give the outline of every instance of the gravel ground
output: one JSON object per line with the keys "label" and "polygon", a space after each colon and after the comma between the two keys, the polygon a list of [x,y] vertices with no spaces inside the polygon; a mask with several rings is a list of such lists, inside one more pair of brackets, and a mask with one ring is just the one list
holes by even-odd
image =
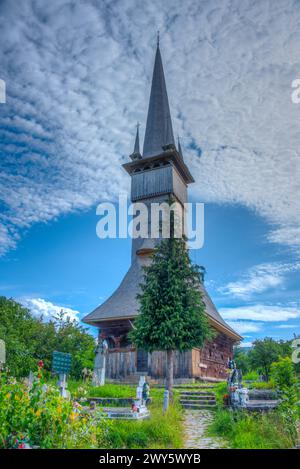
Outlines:
{"label": "gravel ground", "polygon": [[216,437],[209,437],[205,436],[206,430],[209,424],[213,419],[213,412],[209,410],[191,410],[185,409],[185,449],[217,449],[224,448],[228,447],[227,443],[220,438]]}

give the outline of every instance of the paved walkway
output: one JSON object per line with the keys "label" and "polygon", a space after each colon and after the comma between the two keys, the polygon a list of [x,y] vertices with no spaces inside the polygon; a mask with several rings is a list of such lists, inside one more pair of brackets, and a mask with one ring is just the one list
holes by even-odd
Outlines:
{"label": "paved walkway", "polygon": [[213,419],[213,415],[212,411],[208,410],[185,410],[185,449],[218,449],[227,447],[226,442],[218,437],[208,437],[204,435],[209,424]]}

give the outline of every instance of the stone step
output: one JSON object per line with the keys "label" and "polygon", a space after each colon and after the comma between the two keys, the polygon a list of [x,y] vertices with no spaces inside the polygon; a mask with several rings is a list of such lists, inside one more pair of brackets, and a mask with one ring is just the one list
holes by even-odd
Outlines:
{"label": "stone step", "polygon": [[216,405],[216,403],[215,401],[203,400],[202,401],[189,399],[190,400],[180,399],[180,403],[183,404],[188,404],[211,405]]}
{"label": "stone step", "polygon": [[215,397],[215,394],[211,392],[205,392],[201,391],[193,392],[186,391],[184,392],[180,392],[180,395],[183,396],[200,396],[198,397],[204,396]]}
{"label": "stone step", "polygon": [[180,396],[180,400],[189,401],[195,401],[200,403],[205,402],[216,402],[216,399],[213,397],[207,396],[209,397],[201,396],[202,397],[196,396],[188,396],[190,397],[184,396]]}
{"label": "stone step", "polygon": [[214,400],[202,400],[194,399],[196,400],[190,399],[180,399],[180,403],[196,403],[200,405],[202,404],[215,405],[216,403],[216,401]]}
{"label": "stone step", "polygon": [[183,408],[186,409],[191,409],[198,410],[207,409],[212,410],[216,409],[216,405],[198,404],[182,403]]}
{"label": "stone step", "polygon": [[174,385],[173,387],[177,389],[187,389],[194,390],[209,389],[213,389],[216,387],[213,385]]}

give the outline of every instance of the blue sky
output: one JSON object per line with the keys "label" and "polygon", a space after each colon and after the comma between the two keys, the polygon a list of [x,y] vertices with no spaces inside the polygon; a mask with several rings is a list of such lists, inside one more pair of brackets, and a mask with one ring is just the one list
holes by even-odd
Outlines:
{"label": "blue sky", "polygon": [[140,120],[143,137],[154,56],[156,29],[160,30],[161,46],[175,135],[180,133],[185,159],[196,181],[190,189],[190,200],[205,203],[205,243],[203,249],[191,252],[192,259],[207,268],[206,286],[224,318],[245,337],[245,345],[257,337],[289,338],[300,331],[299,271],[300,267],[300,223],[299,106],[291,102],[291,82],[299,77],[300,3],[289,1],[165,1],[137,2],[132,0],[109,2],[60,2],[0,2],[0,29],[2,38],[0,48],[0,78],[6,80],[7,102],[0,107],[0,293],[20,300],[35,312],[48,318],[62,307],[72,316],[80,318],[108,297],[121,280],[130,263],[130,240],[101,240],[96,237],[96,205],[103,200],[114,201],[129,188],[129,176],[120,168],[132,151],[136,121]]}

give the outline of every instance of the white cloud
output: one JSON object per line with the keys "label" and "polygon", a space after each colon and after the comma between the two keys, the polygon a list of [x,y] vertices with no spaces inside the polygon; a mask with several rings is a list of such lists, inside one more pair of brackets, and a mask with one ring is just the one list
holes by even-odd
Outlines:
{"label": "white cloud", "polygon": [[[61,214],[91,207],[103,199],[112,199],[129,187],[129,179],[120,166],[132,149],[135,121],[145,122],[153,60],[154,26],[161,30],[161,42],[175,132],[181,134],[186,159],[196,180],[193,191],[201,200],[244,205],[254,210],[274,226],[269,236],[270,241],[299,248],[299,227],[300,211],[299,182],[300,176],[298,123],[300,107],[291,102],[291,81],[299,76],[300,4],[287,0],[270,9],[268,2],[239,1],[203,2],[178,0],[143,2],[132,0],[121,2],[68,2],[63,0],[14,2],[1,1],[0,29],[5,42],[1,43],[0,60],[2,77],[7,83],[7,103],[0,108],[0,121],[2,132],[0,139],[1,172],[0,176],[1,220],[1,253],[13,248],[18,240],[18,233],[36,222],[53,220]],[[201,146],[202,156],[197,155]]]}
{"label": "white cloud", "polygon": [[241,280],[235,282],[231,282],[219,289],[220,293],[242,299],[247,300],[253,296],[275,287],[283,286],[285,281],[285,276],[290,273],[300,269],[300,263],[265,263],[253,267],[245,274]]}
{"label": "white cloud", "polygon": [[12,236],[12,234],[10,233],[8,228],[0,223],[0,257],[5,254],[8,250],[14,248],[16,245],[16,236]]}
{"label": "white cloud", "polygon": [[68,307],[65,307],[60,305],[56,305],[51,302],[41,298],[21,298],[19,301],[26,307],[27,307],[34,316],[38,317],[43,316],[44,321],[49,321],[59,314],[62,310],[65,313],[65,317],[74,320],[78,321],[79,319],[78,315],[80,314],[79,311],[74,310]]}
{"label": "white cloud", "polygon": [[272,230],[268,236],[268,240],[273,243],[285,244],[294,250],[298,252],[299,248],[300,232],[300,226],[292,225],[288,225]]}
{"label": "white cloud", "polygon": [[260,304],[256,304],[254,305],[244,306],[228,308],[220,308],[219,311],[222,316],[225,320],[229,320],[233,321],[240,320],[245,320],[267,322],[282,322],[286,321],[290,319],[295,319],[300,317],[300,308],[293,306],[266,305]]}
{"label": "white cloud", "polygon": [[251,322],[245,321],[228,321],[229,326],[233,328],[236,331],[241,334],[252,332],[257,332],[261,330],[263,325],[262,323]]}
{"label": "white cloud", "polygon": [[239,345],[239,347],[252,347],[253,343],[249,341],[247,342],[241,342]]}
{"label": "white cloud", "polygon": [[281,324],[276,326],[274,326],[278,329],[299,329],[300,327],[300,325],[294,324]]}

